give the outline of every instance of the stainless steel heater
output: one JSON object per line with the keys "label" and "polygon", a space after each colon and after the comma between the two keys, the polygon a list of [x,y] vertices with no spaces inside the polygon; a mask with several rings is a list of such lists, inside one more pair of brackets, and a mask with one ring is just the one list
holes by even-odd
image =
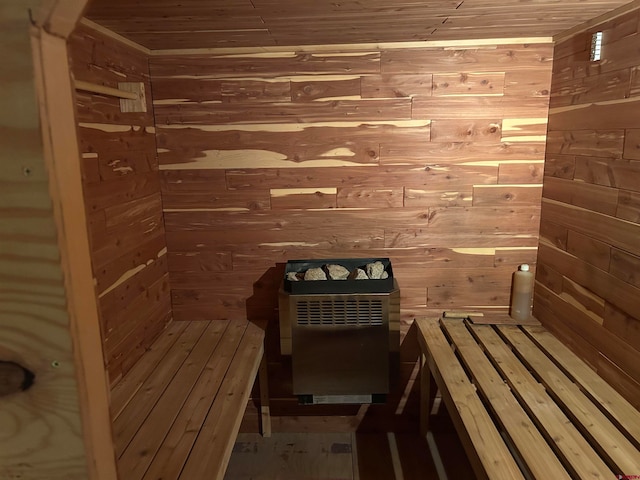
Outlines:
{"label": "stainless steel heater", "polygon": [[[293,392],[304,403],[373,403],[384,399],[389,390],[391,356],[399,351],[399,319],[400,293],[395,279],[390,275],[383,283],[372,280],[356,280],[297,282],[295,286],[283,284],[280,294],[281,353],[292,355]],[[311,261],[295,261],[290,269],[300,269],[298,262],[308,264],[333,262],[340,264],[362,263],[372,259],[335,259]],[[391,266],[387,259],[386,269],[391,273]],[[304,292],[313,288],[313,293]]]}

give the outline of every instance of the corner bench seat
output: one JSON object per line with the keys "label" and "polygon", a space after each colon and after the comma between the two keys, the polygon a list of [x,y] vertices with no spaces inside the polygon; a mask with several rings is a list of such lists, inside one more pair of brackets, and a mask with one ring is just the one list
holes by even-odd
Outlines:
{"label": "corner bench seat", "polygon": [[474,324],[467,319],[415,319],[421,348],[421,433],[427,434],[431,398],[429,387],[433,378],[478,478],[503,479],[533,478],[538,479],[612,479],[622,475],[640,475],[640,413],[589,367],[542,326]]}
{"label": "corner bench seat", "polygon": [[266,363],[264,359],[264,327],[243,320],[235,321],[206,321],[172,322],[122,380],[113,387],[111,402],[113,432],[119,477],[127,480],[150,479],[223,479],[225,471],[256,376],[259,372],[263,436],[269,436],[270,429],[266,383]]}

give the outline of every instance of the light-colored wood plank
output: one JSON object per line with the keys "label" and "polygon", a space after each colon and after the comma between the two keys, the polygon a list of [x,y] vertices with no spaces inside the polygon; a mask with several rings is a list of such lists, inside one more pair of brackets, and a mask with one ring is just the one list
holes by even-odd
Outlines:
{"label": "light-colored wood plank", "polygon": [[524,329],[538,345],[542,347],[580,386],[614,418],[621,429],[627,431],[634,439],[635,446],[640,448],[640,412],[636,409],[584,362],[547,330],[541,327],[528,327]]}
{"label": "light-colored wood plank", "polygon": [[77,0],[69,2],[60,1],[44,2],[35,2],[31,10],[30,17],[34,25],[53,36],[60,38],[67,38],[71,33],[86,8],[88,2],[85,0]]}
{"label": "light-colored wood plank", "polygon": [[242,418],[264,351],[264,331],[260,326],[249,323],[236,353],[209,413],[205,421],[187,462],[179,477],[185,480],[197,478],[209,478],[222,479],[224,475],[231,453],[234,444],[229,440],[237,435]]}
{"label": "light-colored wood plank", "polygon": [[539,325],[540,323],[535,317],[531,316],[526,321],[519,320],[517,321],[510,317],[508,313],[504,312],[492,312],[485,315],[470,314],[467,319],[474,324],[479,325]]}
{"label": "light-colored wood plank", "polygon": [[97,84],[93,84],[85,81],[75,80],[74,85],[76,90],[95,93],[120,98],[132,100],[139,100],[139,95],[131,91],[122,90],[115,88]]}
{"label": "light-colored wood plank", "polygon": [[[12,152],[7,158],[15,158],[20,164],[19,169],[29,178],[37,169],[43,154],[51,201],[38,219],[49,219],[40,226],[45,232],[55,229],[59,253],[55,260],[61,267],[64,286],[64,302],[55,306],[67,314],[57,317],[58,322],[44,343],[59,350],[37,353],[45,356],[40,364],[63,369],[63,376],[50,378],[49,406],[34,416],[31,410],[27,417],[17,422],[25,433],[34,417],[48,426],[37,431],[48,433],[36,441],[44,448],[33,449],[34,438],[31,434],[21,437],[29,439],[27,455],[15,454],[24,444],[20,441],[12,446],[13,453],[3,449],[11,460],[5,472],[11,476],[55,477],[63,474],[94,479],[116,477],[109,415],[107,382],[103,365],[97,307],[91,277],[89,246],[83,209],[81,179],[77,134],[74,123],[73,94],[67,56],[67,39],[87,3],[83,0],[65,2],[39,2],[3,8],[2,29],[8,37],[1,42],[11,47],[2,56],[10,59],[6,71],[19,73],[9,81],[0,80],[8,94],[12,97],[8,113],[18,118],[3,122],[19,132],[40,129],[41,137],[23,158]],[[40,314],[35,318],[46,324],[40,329],[21,320],[21,325],[40,335],[47,335],[46,319],[49,314],[44,317]],[[33,86],[35,82],[40,121],[34,121]],[[49,435],[54,435],[53,445],[63,449],[56,453],[52,452]],[[8,216],[20,226],[21,213]],[[14,301],[18,306],[26,300],[19,294]],[[52,413],[65,416],[51,423]],[[16,52],[23,57],[15,64]],[[23,205],[19,212],[30,211]],[[10,203],[4,207],[18,207]],[[28,278],[23,272],[19,278]],[[53,304],[41,310],[46,312]],[[54,285],[61,281],[57,276]],[[25,87],[15,87],[22,82]],[[9,291],[16,292],[14,285]]]}
{"label": "light-colored wood plank", "polygon": [[567,417],[548,394],[543,387],[532,375],[528,368],[520,362],[511,349],[504,342],[490,326],[472,326],[472,330],[476,336],[493,360],[496,367],[509,384],[514,394],[520,399],[522,404],[536,421],[548,439],[555,444],[558,450],[571,470],[578,478],[598,478],[605,479],[611,476],[613,472],[600,458],[578,430],[571,423]]}
{"label": "light-colored wood plank", "polygon": [[198,379],[210,361],[220,342],[226,340],[225,331],[228,321],[209,322],[201,336],[191,345],[189,354],[144,421],[118,460],[118,467],[120,472],[126,472],[127,478],[132,479],[141,479],[156,455],[166,436],[183,408],[188,408],[187,401]]}
{"label": "light-colored wood plank", "polygon": [[[487,404],[487,408],[495,415],[526,465],[535,478],[563,478],[570,479],[569,475],[535,425],[512,394],[510,389],[485,355],[462,321],[450,320],[443,320],[442,325],[452,341],[463,362],[466,366],[476,387]],[[511,364],[505,364],[504,369],[512,368]]]}
{"label": "light-colored wood plank", "polygon": [[[220,391],[220,387],[232,361],[247,327],[246,322],[242,321],[220,322],[228,325],[223,338],[209,359],[202,374],[193,389],[188,395],[183,406],[162,443],[154,454],[152,461],[143,478],[150,480],[160,478],[170,480],[178,478],[196,440],[215,399]],[[234,437],[230,435],[226,438],[221,438],[220,441],[231,441]]]}
{"label": "light-colored wood plank", "polygon": [[416,322],[418,329],[418,337],[423,351],[428,353],[429,367],[435,378],[448,410],[452,416],[457,429],[477,475],[482,478],[507,479],[524,478],[502,438],[477,395],[474,387],[470,382],[441,330],[437,319],[418,318]]}
{"label": "light-colored wood plank", "polygon": [[171,381],[173,377],[187,357],[196,340],[201,336],[206,327],[206,322],[191,322],[146,380],[140,390],[128,403],[118,417],[114,418],[114,439],[116,454],[120,457],[148,415]]}
{"label": "light-colored wood plank", "polygon": [[594,446],[603,457],[617,466],[620,471],[637,471],[640,467],[640,454],[638,450],[571,380],[550,361],[517,327],[502,326],[498,329],[518,352],[526,363],[535,371],[556,401],[563,406],[565,413],[574,420],[584,435],[592,441]]}
{"label": "light-colored wood plank", "polygon": [[182,333],[189,324],[188,322],[171,322],[161,336],[150,347],[145,355],[126,376],[115,384],[111,390],[110,403],[111,414],[113,418],[117,418],[127,404],[139,390],[146,380]]}

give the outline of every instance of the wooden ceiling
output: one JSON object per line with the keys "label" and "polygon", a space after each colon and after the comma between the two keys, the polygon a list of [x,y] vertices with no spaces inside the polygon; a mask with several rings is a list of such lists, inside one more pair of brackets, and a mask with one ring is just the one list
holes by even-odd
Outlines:
{"label": "wooden ceiling", "polygon": [[460,40],[519,37],[550,37],[625,4],[627,0],[353,0],[90,0],[85,17],[149,49],[242,47],[374,43],[438,40]]}

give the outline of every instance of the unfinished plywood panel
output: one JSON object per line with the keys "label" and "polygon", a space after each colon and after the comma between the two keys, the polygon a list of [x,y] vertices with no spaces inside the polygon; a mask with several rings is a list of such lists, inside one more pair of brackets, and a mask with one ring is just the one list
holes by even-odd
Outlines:
{"label": "unfinished plywood panel", "polygon": [[[170,303],[166,248],[165,243],[151,101],[146,99],[146,108],[121,109],[120,98],[78,90],[76,104],[83,176],[84,195],[92,253],[92,264],[99,304],[107,370],[112,385],[126,373],[170,319]],[[114,88],[125,85],[140,85],[149,90],[147,58],[143,53],[86,27],[79,27],[71,37],[70,53],[75,79]]]}
{"label": "unfinished plywood panel", "polygon": [[30,479],[116,479],[111,440],[107,392],[101,352],[96,303],[92,294],[88,242],[82,209],[80,173],[65,39],[86,2],[50,2],[29,1],[3,3],[0,15],[0,56],[4,60],[0,76],[0,155],[2,162],[0,175],[0,346],[0,477]]}
{"label": "unfinished plywood panel", "polygon": [[[639,347],[635,333],[640,327],[640,289],[636,279],[639,257],[640,218],[634,214],[633,199],[640,190],[640,164],[637,160],[637,103],[640,99],[634,80],[640,61],[638,53],[640,10],[636,9],[625,15],[593,25],[590,29],[566,38],[557,45],[552,84],[547,153],[541,216],[544,233],[541,239],[534,311],[540,320],[551,329],[637,407],[640,394]],[[604,31],[603,59],[599,62],[589,61],[588,43],[592,32]]]}

